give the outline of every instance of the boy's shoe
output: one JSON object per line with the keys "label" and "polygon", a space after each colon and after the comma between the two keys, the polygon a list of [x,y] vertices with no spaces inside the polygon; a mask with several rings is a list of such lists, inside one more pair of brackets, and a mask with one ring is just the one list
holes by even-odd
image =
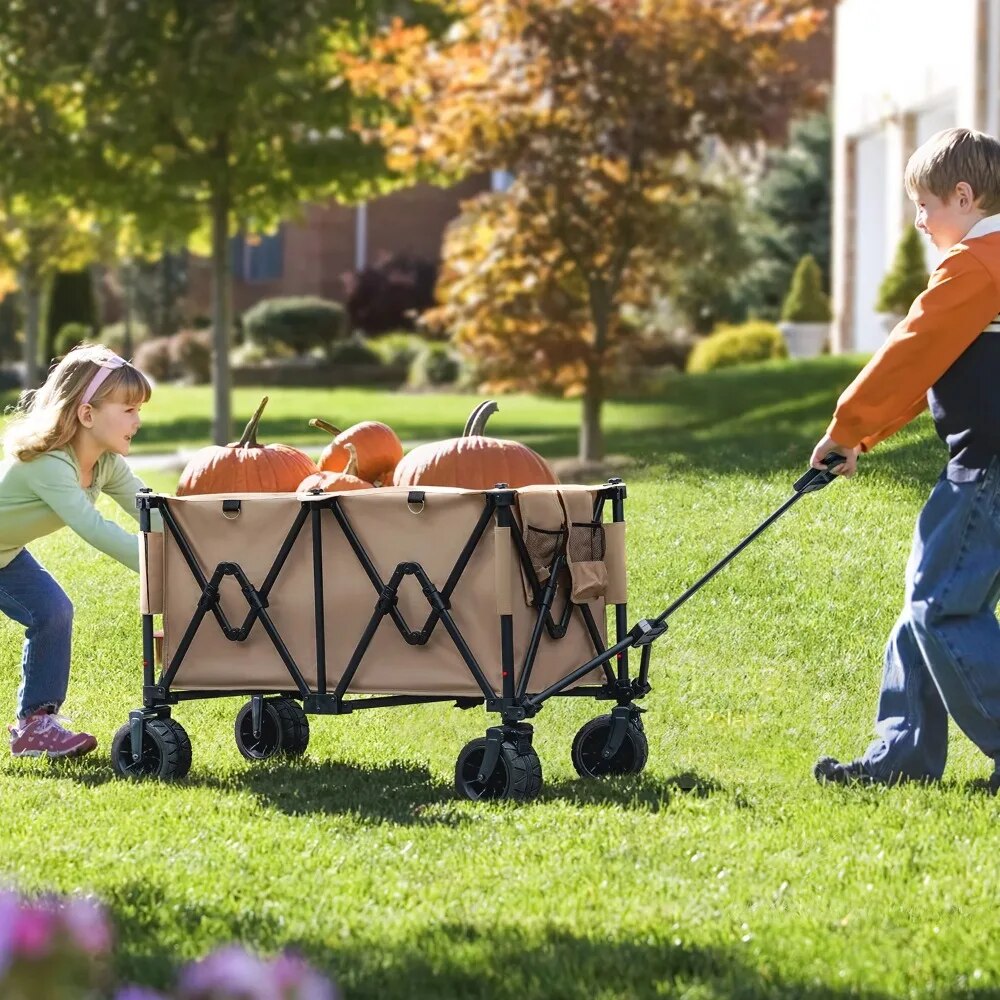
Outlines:
{"label": "boy's shoe", "polygon": [[860,784],[864,785],[879,784],[888,784],[889,782],[872,774],[867,765],[862,760],[855,760],[843,763],[832,757],[827,756],[819,759],[814,766],[813,771],[815,777],[821,784],[832,783],[844,785]]}
{"label": "boy's shoe", "polygon": [[1000,766],[997,766],[989,779],[989,791],[990,795],[996,796],[1000,790]]}
{"label": "boy's shoe", "polygon": [[63,727],[58,716],[45,712],[36,712],[18,726],[9,726],[11,754],[16,757],[33,757],[46,756],[50,758],[57,758],[83,755],[95,749],[97,745],[96,737],[86,733],[75,733]]}

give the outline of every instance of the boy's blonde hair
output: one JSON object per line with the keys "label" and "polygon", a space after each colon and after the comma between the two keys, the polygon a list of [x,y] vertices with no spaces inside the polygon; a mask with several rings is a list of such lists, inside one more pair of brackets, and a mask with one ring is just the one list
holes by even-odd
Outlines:
{"label": "boy's blonde hair", "polygon": [[906,167],[904,181],[908,196],[916,200],[920,191],[925,191],[947,202],[958,184],[964,181],[972,188],[977,206],[989,216],[1000,211],[1000,141],[988,134],[965,128],[953,128],[938,132],[918,148],[910,157]]}
{"label": "boy's blonde hair", "polygon": [[[67,354],[50,372],[46,381],[40,388],[22,393],[3,437],[4,455],[23,461],[30,461],[47,452],[63,447],[72,440],[79,426],[78,408],[91,381],[106,363],[116,360],[115,353],[101,345],[80,346]],[[150,399],[151,387],[144,375],[129,363],[111,371],[89,402],[96,408],[107,400],[138,406]]]}

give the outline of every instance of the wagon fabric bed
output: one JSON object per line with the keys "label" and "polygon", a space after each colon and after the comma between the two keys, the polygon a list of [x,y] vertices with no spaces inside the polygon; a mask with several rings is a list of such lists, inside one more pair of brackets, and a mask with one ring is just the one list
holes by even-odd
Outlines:
{"label": "wagon fabric bed", "polygon": [[[499,722],[461,749],[456,763],[455,789],[466,798],[531,799],[542,789],[542,767],[532,744],[532,719],[552,696],[575,696],[612,703],[578,731],[570,752],[581,777],[639,773],[647,762],[648,746],[637,701],[649,693],[650,644],[667,631],[666,618],[802,496],[832,482],[833,473],[812,469],[795,484],[793,496],[658,617],[628,626],[624,483],[617,478],[596,486],[536,486],[482,490],[392,487],[336,493],[253,494],[174,497],[145,490],[138,493],[144,700],[113,738],[112,765],[119,776],[182,778],[192,765],[191,743],[171,708],[190,699],[244,696],[234,727],[237,747],[248,760],[304,753],[309,742],[309,715],[343,715],[362,709],[440,701],[499,714]],[[164,531],[152,531],[152,511],[160,511]],[[633,648],[641,653],[638,671],[629,658]]]}

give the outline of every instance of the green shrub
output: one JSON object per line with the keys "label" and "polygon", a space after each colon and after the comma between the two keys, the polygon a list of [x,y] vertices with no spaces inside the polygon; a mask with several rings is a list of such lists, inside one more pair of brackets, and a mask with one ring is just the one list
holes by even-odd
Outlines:
{"label": "green shrub", "polygon": [[136,367],[145,374],[157,381],[165,381],[174,377],[175,372],[171,348],[171,337],[156,337],[148,340],[139,345],[134,354],[133,361]]}
{"label": "green shrub", "polygon": [[349,339],[333,345],[327,353],[329,362],[336,365],[379,365],[383,363],[382,356],[375,350],[362,338],[355,336]]}
{"label": "green shrub", "polygon": [[928,280],[928,273],[926,269],[922,240],[917,230],[911,226],[907,226],[898,244],[892,266],[885,276],[880,286],[876,306],[877,313],[906,314],[915,298],[924,291]]}
{"label": "green shrub", "polygon": [[398,331],[382,335],[369,341],[370,346],[381,355],[383,363],[390,365],[405,365],[409,367],[424,347],[425,341],[418,335],[402,331]]}
{"label": "green shrub", "polygon": [[799,262],[795,270],[788,293],[784,301],[780,318],[785,322],[804,323],[817,323],[830,322],[832,315],[829,300],[822,288],[822,276],[815,258],[808,253]]}
{"label": "green shrub", "polygon": [[451,347],[445,343],[431,342],[426,344],[410,365],[408,381],[412,387],[421,388],[454,384],[460,377],[462,370],[461,362]]}
{"label": "green shrub", "polygon": [[55,348],[56,356],[63,357],[81,344],[93,338],[93,329],[82,323],[71,322],[63,325],[58,332],[55,339]]}
{"label": "green shrub", "polygon": [[149,339],[149,330],[145,325],[139,322],[134,321],[131,325],[131,348],[127,350],[125,344],[125,322],[119,322],[103,327],[99,332],[97,339],[99,343],[122,356],[126,354],[135,352],[140,344]]}
{"label": "green shrub", "polygon": [[203,330],[185,330],[168,337],[170,357],[174,370],[188,378],[193,384],[204,384],[211,381],[212,344],[211,339],[211,331]]}
{"label": "green shrub", "polygon": [[773,324],[757,321],[752,321],[741,325],[718,327],[715,332],[697,343],[688,357],[687,372],[698,373],[760,361],[788,357],[787,347],[779,329]]}
{"label": "green shrub", "polygon": [[314,346],[328,350],[346,335],[346,318],[344,308],[338,303],[316,297],[283,297],[262,300],[242,314],[242,324],[246,339],[266,349],[276,343],[289,346],[296,354],[307,354]]}

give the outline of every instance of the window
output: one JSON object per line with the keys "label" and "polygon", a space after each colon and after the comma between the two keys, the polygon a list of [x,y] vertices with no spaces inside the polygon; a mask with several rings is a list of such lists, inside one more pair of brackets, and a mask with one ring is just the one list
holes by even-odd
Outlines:
{"label": "window", "polygon": [[231,239],[232,273],[235,278],[248,282],[265,282],[280,279],[283,273],[283,227],[279,227],[275,233],[261,236],[241,234]]}

